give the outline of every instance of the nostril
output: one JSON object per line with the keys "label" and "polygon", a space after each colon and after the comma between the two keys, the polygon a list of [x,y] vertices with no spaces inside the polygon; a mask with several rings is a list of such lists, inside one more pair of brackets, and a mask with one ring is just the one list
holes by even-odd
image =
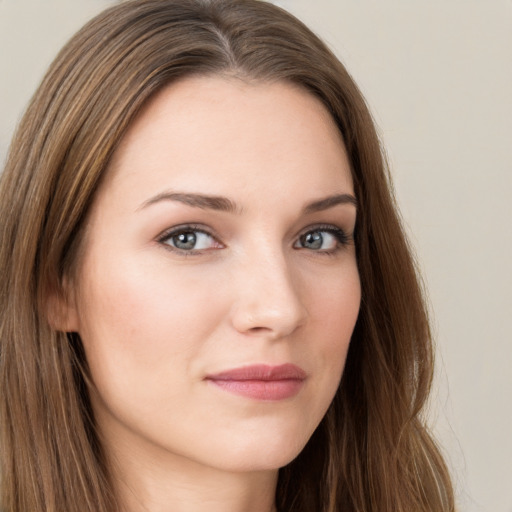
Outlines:
{"label": "nostril", "polygon": [[253,333],[255,334],[262,333],[264,333],[269,331],[272,329],[265,327],[253,327],[248,331]]}

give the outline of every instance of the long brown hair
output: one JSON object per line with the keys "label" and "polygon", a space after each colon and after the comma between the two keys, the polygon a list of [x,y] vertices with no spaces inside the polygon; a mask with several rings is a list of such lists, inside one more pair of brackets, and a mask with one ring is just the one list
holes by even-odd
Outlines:
{"label": "long brown hair", "polygon": [[131,0],[106,10],[77,33],[56,58],[32,100],[14,138],[0,185],[0,434],[1,508],[10,512],[94,512],[119,510],[95,426],[87,390],[86,364],[79,337],[52,330],[46,318],[47,299],[76,268],[87,213],[111,157],[128,126],[145,103],[159,89],[186,75],[228,74],[251,80],[295,82],[321,100],[335,119],[347,147],[359,208],[355,239],[363,299],[339,390],[328,412],[302,453],[280,472],[276,500],[280,512],[444,512],[454,510],[452,486],[443,460],[420,416],[431,386],[433,355],[426,309],[413,259],[402,230],[375,127],[361,93],[341,63],[313,33],[291,15],[273,5],[257,0]]}

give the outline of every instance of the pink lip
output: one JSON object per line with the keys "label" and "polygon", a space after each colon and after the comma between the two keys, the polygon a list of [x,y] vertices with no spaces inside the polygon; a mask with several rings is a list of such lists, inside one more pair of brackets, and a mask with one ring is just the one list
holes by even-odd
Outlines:
{"label": "pink lip", "polygon": [[212,375],[207,375],[206,380],[226,391],[236,394],[259,400],[275,401],[289,398],[297,394],[300,390],[307,376],[304,370],[293,364],[284,364],[279,366],[261,365],[255,365],[228,370]]}

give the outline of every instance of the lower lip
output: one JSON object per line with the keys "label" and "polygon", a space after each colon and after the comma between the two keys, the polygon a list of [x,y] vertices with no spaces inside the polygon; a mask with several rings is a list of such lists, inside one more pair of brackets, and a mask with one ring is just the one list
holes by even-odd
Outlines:
{"label": "lower lip", "polygon": [[298,394],[303,385],[304,381],[300,379],[268,380],[233,380],[211,379],[208,381],[225,391],[235,394],[258,400],[267,401],[276,401],[290,398]]}

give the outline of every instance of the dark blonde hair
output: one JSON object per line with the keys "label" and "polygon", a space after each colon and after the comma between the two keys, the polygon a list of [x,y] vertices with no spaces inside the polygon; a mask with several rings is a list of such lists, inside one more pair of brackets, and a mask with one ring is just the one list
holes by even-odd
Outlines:
{"label": "dark blonde hair", "polygon": [[293,16],[266,2],[255,0],[132,0],[108,9],[86,25],[61,51],[35,94],[17,130],[0,183],[0,387],[0,433],[1,509],[10,512],[113,512],[119,510],[88,397],[86,364],[79,337],[52,330],[46,318],[47,299],[75,269],[88,212],[112,155],[130,123],[150,97],[161,88],[184,76],[224,74],[259,81],[285,81],[297,84],[321,100],[335,120],[345,142],[352,170],[359,211],[355,237],[362,292],[361,309],[352,339],[341,385],[329,410],[302,453],[280,472],[276,500],[279,512],[444,512],[454,510],[452,486],[443,460],[420,417],[429,391],[434,366],[427,314],[413,259],[402,230],[376,131],[365,101],[344,67],[315,35]]}

